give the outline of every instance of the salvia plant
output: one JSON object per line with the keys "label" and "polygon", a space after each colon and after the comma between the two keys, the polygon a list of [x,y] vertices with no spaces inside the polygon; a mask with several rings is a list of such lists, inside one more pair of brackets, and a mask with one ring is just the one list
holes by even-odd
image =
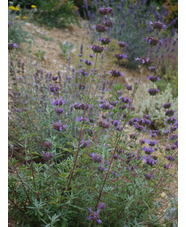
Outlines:
{"label": "salvia plant", "polygon": [[[152,88],[150,83],[145,83],[139,88],[134,100],[135,104],[136,112],[136,117],[141,117],[145,114],[149,114],[151,111],[151,121],[153,125],[154,129],[158,129],[163,130],[166,125],[166,116],[162,107],[164,103],[166,103],[171,102],[174,109],[176,118],[178,117],[178,99],[172,95],[173,92],[170,84],[167,85],[164,91],[161,90],[161,95],[160,93],[152,103],[151,97],[148,96],[148,94],[143,94],[143,90]],[[157,88],[156,84],[154,88]],[[159,80],[156,81],[159,82]]]}
{"label": "salvia plant", "polygon": [[[110,7],[100,7],[98,11],[100,20],[94,29],[98,32],[99,38],[97,42],[89,46],[90,55],[88,59],[84,57],[83,44],[81,47],[79,57],[82,66],[76,70],[70,68],[71,60],[69,56],[65,75],[47,73],[36,65],[33,73],[29,74],[24,62],[12,59],[15,48],[9,50],[9,81],[10,85],[9,96],[9,139],[10,171],[15,173],[9,175],[9,215],[15,222],[17,226],[101,226],[162,226],[162,216],[166,215],[166,222],[171,223],[176,222],[178,212],[170,213],[170,208],[175,209],[175,201],[161,216],[158,212],[162,204],[156,200],[165,189],[166,191],[172,179],[171,172],[177,159],[178,145],[178,138],[177,134],[178,122],[175,116],[175,111],[172,107],[172,103],[163,103],[162,108],[165,115],[165,126],[163,134],[165,145],[161,146],[158,141],[160,130],[151,128],[151,114],[145,114],[139,118],[135,117],[134,99],[142,80],[142,76],[133,84],[119,84],[119,78],[126,76],[117,69],[120,61],[129,57],[123,50],[126,46],[126,40],[117,41],[121,51],[113,55],[118,64],[109,71],[110,78],[114,78],[115,82],[111,87],[102,67],[98,67],[98,63],[103,61],[105,52],[109,45],[110,41],[107,31],[116,25],[104,20],[106,15],[108,19],[115,11]],[[138,55],[135,60],[144,67],[148,68],[151,87],[146,92],[153,102],[161,92],[155,85],[158,79],[150,73],[157,68],[148,56]],[[157,37],[147,38],[147,45],[151,45],[155,39],[159,40],[158,34],[166,25],[154,20],[151,24],[152,28],[157,30]],[[21,161],[22,165],[17,164],[17,160]]]}
{"label": "salvia plant", "polygon": [[[128,54],[128,61],[121,61],[120,64],[126,66],[130,68],[135,68],[137,65],[135,61],[135,56],[139,55],[143,56],[149,52],[149,48],[147,46],[145,42],[141,37],[144,37],[153,33],[154,27],[150,25],[151,21],[163,22],[164,18],[168,15],[168,12],[164,6],[158,11],[155,3],[151,3],[151,4],[147,6],[147,0],[130,1],[126,0],[117,1],[109,0],[105,0],[104,3],[107,6],[111,6],[114,10],[115,14],[110,19],[114,26],[112,30],[110,28],[108,31],[110,37],[117,40],[121,41],[125,40],[127,44],[126,48],[125,48],[124,52]],[[91,28],[92,28],[92,22],[94,23],[98,21],[98,16],[90,11],[86,6],[88,5],[85,3],[85,7],[89,13],[90,28],[92,31],[93,40],[95,39],[96,35]],[[103,2],[99,0],[94,0],[92,4],[92,8],[97,7]],[[174,19],[167,26],[170,30],[174,24]],[[161,34],[161,38],[165,38],[165,33],[162,28]],[[107,48],[112,52],[112,46]],[[162,46],[160,42],[157,42],[158,46]],[[107,19],[107,15],[104,15],[106,21]],[[172,30],[172,33],[175,34],[175,30]],[[153,45],[154,40],[151,44]],[[154,33],[157,31],[155,29]]]}

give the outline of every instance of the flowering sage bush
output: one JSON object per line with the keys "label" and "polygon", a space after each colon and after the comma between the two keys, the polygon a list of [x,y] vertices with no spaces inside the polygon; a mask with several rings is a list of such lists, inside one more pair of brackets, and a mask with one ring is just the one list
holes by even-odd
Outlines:
{"label": "flowering sage bush", "polygon": [[[114,25],[113,29],[108,30],[109,36],[114,39],[120,41],[126,40],[127,45],[124,52],[128,54],[128,61],[121,61],[120,64],[130,68],[136,68],[137,65],[135,61],[136,56],[141,55],[141,56],[145,55],[151,51],[142,37],[152,34],[153,30],[154,32],[153,36],[156,36],[156,29],[154,30],[154,26],[150,24],[152,21],[161,22],[162,23],[167,16],[168,12],[164,6],[159,10],[157,10],[157,6],[154,2],[150,3],[147,7],[147,0],[139,1],[133,1],[123,0],[119,1],[107,0],[103,2],[107,6],[111,6],[116,14],[111,14],[110,20]],[[92,23],[99,21],[98,15],[93,13],[87,8],[87,4],[85,4],[85,8],[88,12],[89,18],[89,27],[91,31],[93,41],[96,37],[96,35],[92,29]],[[92,8],[99,7],[103,1],[95,0],[92,3]],[[162,30],[161,33],[161,38],[163,39],[168,36],[168,33]],[[174,21],[173,19],[167,26],[170,31],[173,27]],[[107,48],[110,51],[112,51],[113,45]],[[175,30],[172,30],[171,35],[175,34]],[[159,43],[157,48],[161,48],[161,43]],[[104,15],[106,21],[108,20],[107,15]]]}
{"label": "flowering sage bush", "polygon": [[[158,214],[161,204],[156,201],[161,192],[165,190],[171,179],[170,171],[177,159],[178,137],[176,133],[178,122],[170,103],[164,103],[163,107],[166,118],[166,126],[164,130],[164,135],[166,139],[166,144],[163,148],[158,142],[159,130],[151,129],[151,115],[144,115],[140,118],[134,117],[135,110],[134,99],[141,82],[141,78],[133,84],[119,84],[119,77],[124,77],[117,67],[111,68],[109,72],[110,77],[114,78],[115,82],[111,87],[104,75],[104,69],[97,67],[98,61],[102,61],[104,52],[109,44],[110,38],[104,35],[112,25],[103,19],[106,14],[108,18],[114,11],[109,7],[101,7],[98,11],[101,20],[95,27],[100,37],[96,44],[89,46],[90,55],[88,59],[84,59],[83,47],[81,47],[79,58],[82,65],[77,70],[69,68],[71,60],[69,57],[66,72],[62,77],[60,72],[55,76],[36,67],[32,75],[27,74],[24,63],[10,59],[9,67],[11,86],[9,93],[10,106],[9,125],[9,131],[10,169],[16,174],[9,174],[9,214],[19,226],[129,226],[159,226],[161,218]],[[149,56],[138,56],[135,60],[145,67],[150,67],[149,71],[156,68]],[[153,100],[162,92],[154,87],[158,77],[149,77],[153,86],[147,91]],[[118,62],[124,58],[128,58],[127,54],[115,53],[114,57]],[[118,42],[118,46],[122,49],[125,45],[125,40]],[[24,165],[17,165],[17,158],[21,158]],[[166,222],[173,222],[177,216],[169,218]],[[160,25],[154,28],[160,30]],[[83,66],[90,67],[89,71]]]}

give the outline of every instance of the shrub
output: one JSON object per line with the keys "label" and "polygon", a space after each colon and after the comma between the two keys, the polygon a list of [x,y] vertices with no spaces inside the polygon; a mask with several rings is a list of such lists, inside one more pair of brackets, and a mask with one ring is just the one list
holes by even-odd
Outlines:
{"label": "shrub", "polygon": [[145,114],[150,114],[151,116],[151,120],[153,124],[153,128],[158,129],[164,129],[166,125],[166,118],[164,109],[162,107],[164,103],[168,103],[168,102],[172,103],[172,108],[176,111],[175,113],[176,119],[178,116],[178,106],[177,104],[178,100],[172,96],[172,90],[170,84],[167,84],[167,85],[164,91],[157,95],[156,97],[157,98],[152,100],[152,97],[149,97],[146,93],[146,96],[142,91],[146,90],[144,89],[149,89],[153,86],[150,84],[143,84],[136,95],[135,103],[136,111],[136,116],[141,117]]}
{"label": "shrub", "polygon": [[165,84],[170,83],[172,90],[174,96],[177,97],[178,93],[178,41],[176,37],[176,36],[173,38],[171,38],[167,37],[160,47],[153,48],[155,49],[151,52],[151,56],[154,60],[154,62],[157,66],[157,74],[161,76],[161,82],[157,84],[162,90],[167,85]]}
{"label": "shrub", "polygon": [[41,1],[37,12],[34,19],[40,23],[43,24],[47,25],[49,27],[63,27],[72,23],[75,24],[80,25],[78,17],[76,13],[76,8],[73,2],[74,1],[64,1],[60,2],[59,0],[54,0],[56,1]]}
{"label": "shrub", "polygon": [[[21,20],[22,16],[22,14],[18,11],[20,10],[10,10],[8,14],[8,42],[11,42],[19,44],[23,42],[26,42],[26,40],[28,37],[28,32],[24,31],[22,27],[25,22]],[[19,9],[18,7],[17,9]]]}
{"label": "shrub", "polygon": [[[25,68],[23,62],[14,62],[10,57],[9,68],[11,87],[9,98],[12,102],[10,106],[9,125],[9,142],[10,155],[14,155],[17,147],[18,157],[22,156],[25,161],[25,166],[17,166],[16,160],[10,158],[10,167],[15,169],[15,174],[9,174],[9,213],[18,226],[96,226],[101,223],[105,226],[146,226],[161,225],[158,212],[161,206],[159,202],[155,201],[159,196],[161,192],[167,189],[167,185],[173,178],[170,171],[177,158],[178,141],[176,132],[178,125],[175,115],[170,103],[164,103],[164,111],[166,118],[166,144],[163,148],[154,138],[159,134],[159,130],[151,130],[151,116],[145,115],[141,118],[135,118],[134,98],[140,86],[142,77],[132,85],[118,83],[118,79],[124,75],[116,68],[112,68],[108,73],[115,81],[111,87],[105,76],[104,69],[96,65],[98,61],[103,62],[105,47],[104,42],[90,46],[91,54],[88,59],[84,59],[82,46],[79,56],[83,64],[90,68],[88,72],[82,66],[76,71],[70,68],[70,58],[68,58],[68,64],[63,76],[59,73],[54,76],[48,73],[44,76],[44,71],[36,66],[32,72]],[[139,56],[139,60],[144,68],[152,62],[147,58]],[[155,100],[159,92],[154,86],[147,91]],[[100,8],[98,13],[108,15],[112,12],[112,8]],[[172,223],[177,217],[170,218],[170,208],[166,213],[166,221]],[[118,62],[127,55],[122,55],[122,48],[115,56]],[[175,209],[175,202],[170,206]],[[157,77],[151,80],[157,81]]]}
{"label": "shrub", "polygon": [[[152,21],[159,21],[163,22],[164,18],[168,13],[163,6],[159,13],[156,8],[157,6],[153,3],[146,7],[146,1],[136,1],[138,2],[123,0],[125,1],[104,1],[104,4],[108,5],[113,7],[115,13],[113,14],[111,19],[114,23],[113,29],[109,30],[109,35],[113,38],[119,41],[123,41],[127,43],[127,47],[125,51],[127,52],[129,61],[125,63],[125,66],[135,68],[137,64],[134,59],[139,56],[144,56],[148,54],[149,50],[143,38],[147,37],[152,31],[152,27],[149,23]],[[91,15],[90,18],[93,23],[98,22],[99,18],[97,15]],[[95,0],[95,6],[99,7],[99,3]],[[160,39],[160,33],[159,36]]]}

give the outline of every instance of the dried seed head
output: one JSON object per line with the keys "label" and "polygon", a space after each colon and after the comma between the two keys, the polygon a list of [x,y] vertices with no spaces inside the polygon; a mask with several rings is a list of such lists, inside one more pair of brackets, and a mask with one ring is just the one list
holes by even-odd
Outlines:
{"label": "dried seed head", "polygon": [[63,113],[63,109],[61,108],[57,108],[56,107],[55,112],[59,115]]}
{"label": "dried seed head", "polygon": [[100,120],[98,123],[99,126],[103,128],[109,128],[109,123],[105,121]]}
{"label": "dried seed head", "polygon": [[160,22],[156,22],[152,23],[150,20],[150,23],[154,29],[156,29],[160,31],[162,29],[166,30],[164,29],[166,29],[166,25],[164,25]]}
{"label": "dried seed head", "polygon": [[93,44],[92,49],[95,53],[102,53],[104,49],[102,46],[94,45]]}
{"label": "dried seed head", "polygon": [[108,27],[112,27],[113,26],[113,22],[111,21],[103,21],[102,24]]}
{"label": "dried seed head", "polygon": [[93,162],[97,163],[101,163],[102,161],[102,156],[99,154],[95,154],[93,153],[91,154]]}
{"label": "dried seed head", "polygon": [[106,32],[107,30],[108,32],[108,27],[102,24],[97,24],[95,27],[97,32],[102,33]]}
{"label": "dried seed head", "polygon": [[106,15],[107,15],[113,12],[113,9],[109,7],[107,8],[102,7],[98,9],[99,14],[103,16]]}

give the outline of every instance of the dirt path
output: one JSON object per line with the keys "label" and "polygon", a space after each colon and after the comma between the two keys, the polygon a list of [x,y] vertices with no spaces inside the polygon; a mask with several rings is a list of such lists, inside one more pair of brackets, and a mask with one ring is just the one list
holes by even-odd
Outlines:
{"label": "dirt path", "polygon": [[[45,68],[46,71],[55,74],[60,70],[62,70],[64,65],[66,64],[66,59],[65,57],[61,55],[61,51],[59,43],[59,40],[62,44],[66,41],[75,44],[75,49],[74,47],[73,52],[77,52],[77,48],[81,43],[84,38],[85,40],[85,31],[84,29],[74,25],[64,29],[60,29],[56,28],[50,29],[50,30],[44,27],[42,27],[32,23],[27,23],[23,26],[24,30],[29,32],[31,37],[33,37],[33,41],[32,38],[27,41],[31,42],[31,54],[33,58],[33,64],[36,64],[36,60],[38,63],[38,58],[34,55],[39,51],[43,51],[47,52],[45,53],[43,58],[40,63],[41,63],[41,67]],[[19,52],[18,57],[19,58],[24,62],[28,60],[27,52],[29,48],[29,44],[27,43],[23,43],[22,46],[23,52]]]}
{"label": "dirt path", "polygon": [[[22,50],[18,54],[19,59],[24,62],[28,62],[30,58],[28,55],[31,56],[31,64],[34,65],[39,64],[41,68],[45,69],[46,72],[50,72],[55,76],[59,70],[63,72],[64,67],[67,62],[66,57],[62,56],[60,47],[59,42],[63,43],[67,41],[76,45],[71,54],[72,62],[77,62],[77,56],[79,53],[80,45],[84,42],[84,48],[89,46],[90,35],[88,35],[85,27],[86,22],[81,20],[81,27],[74,25],[68,27],[63,29],[55,28],[50,29],[38,25],[33,23],[26,23],[23,28],[24,30],[29,32],[31,38],[27,41],[31,43],[30,48],[28,43],[23,43],[21,46]],[[138,71],[134,70],[130,70],[123,67],[119,67],[118,70],[124,74],[124,78],[120,81],[125,82],[130,84],[139,79],[140,74],[140,70]],[[45,51],[43,59],[39,62],[35,54],[41,51]],[[148,72],[144,71],[144,81]],[[111,70],[110,64],[108,69],[107,67],[107,71]],[[31,53],[29,55],[28,53],[29,48]]]}

